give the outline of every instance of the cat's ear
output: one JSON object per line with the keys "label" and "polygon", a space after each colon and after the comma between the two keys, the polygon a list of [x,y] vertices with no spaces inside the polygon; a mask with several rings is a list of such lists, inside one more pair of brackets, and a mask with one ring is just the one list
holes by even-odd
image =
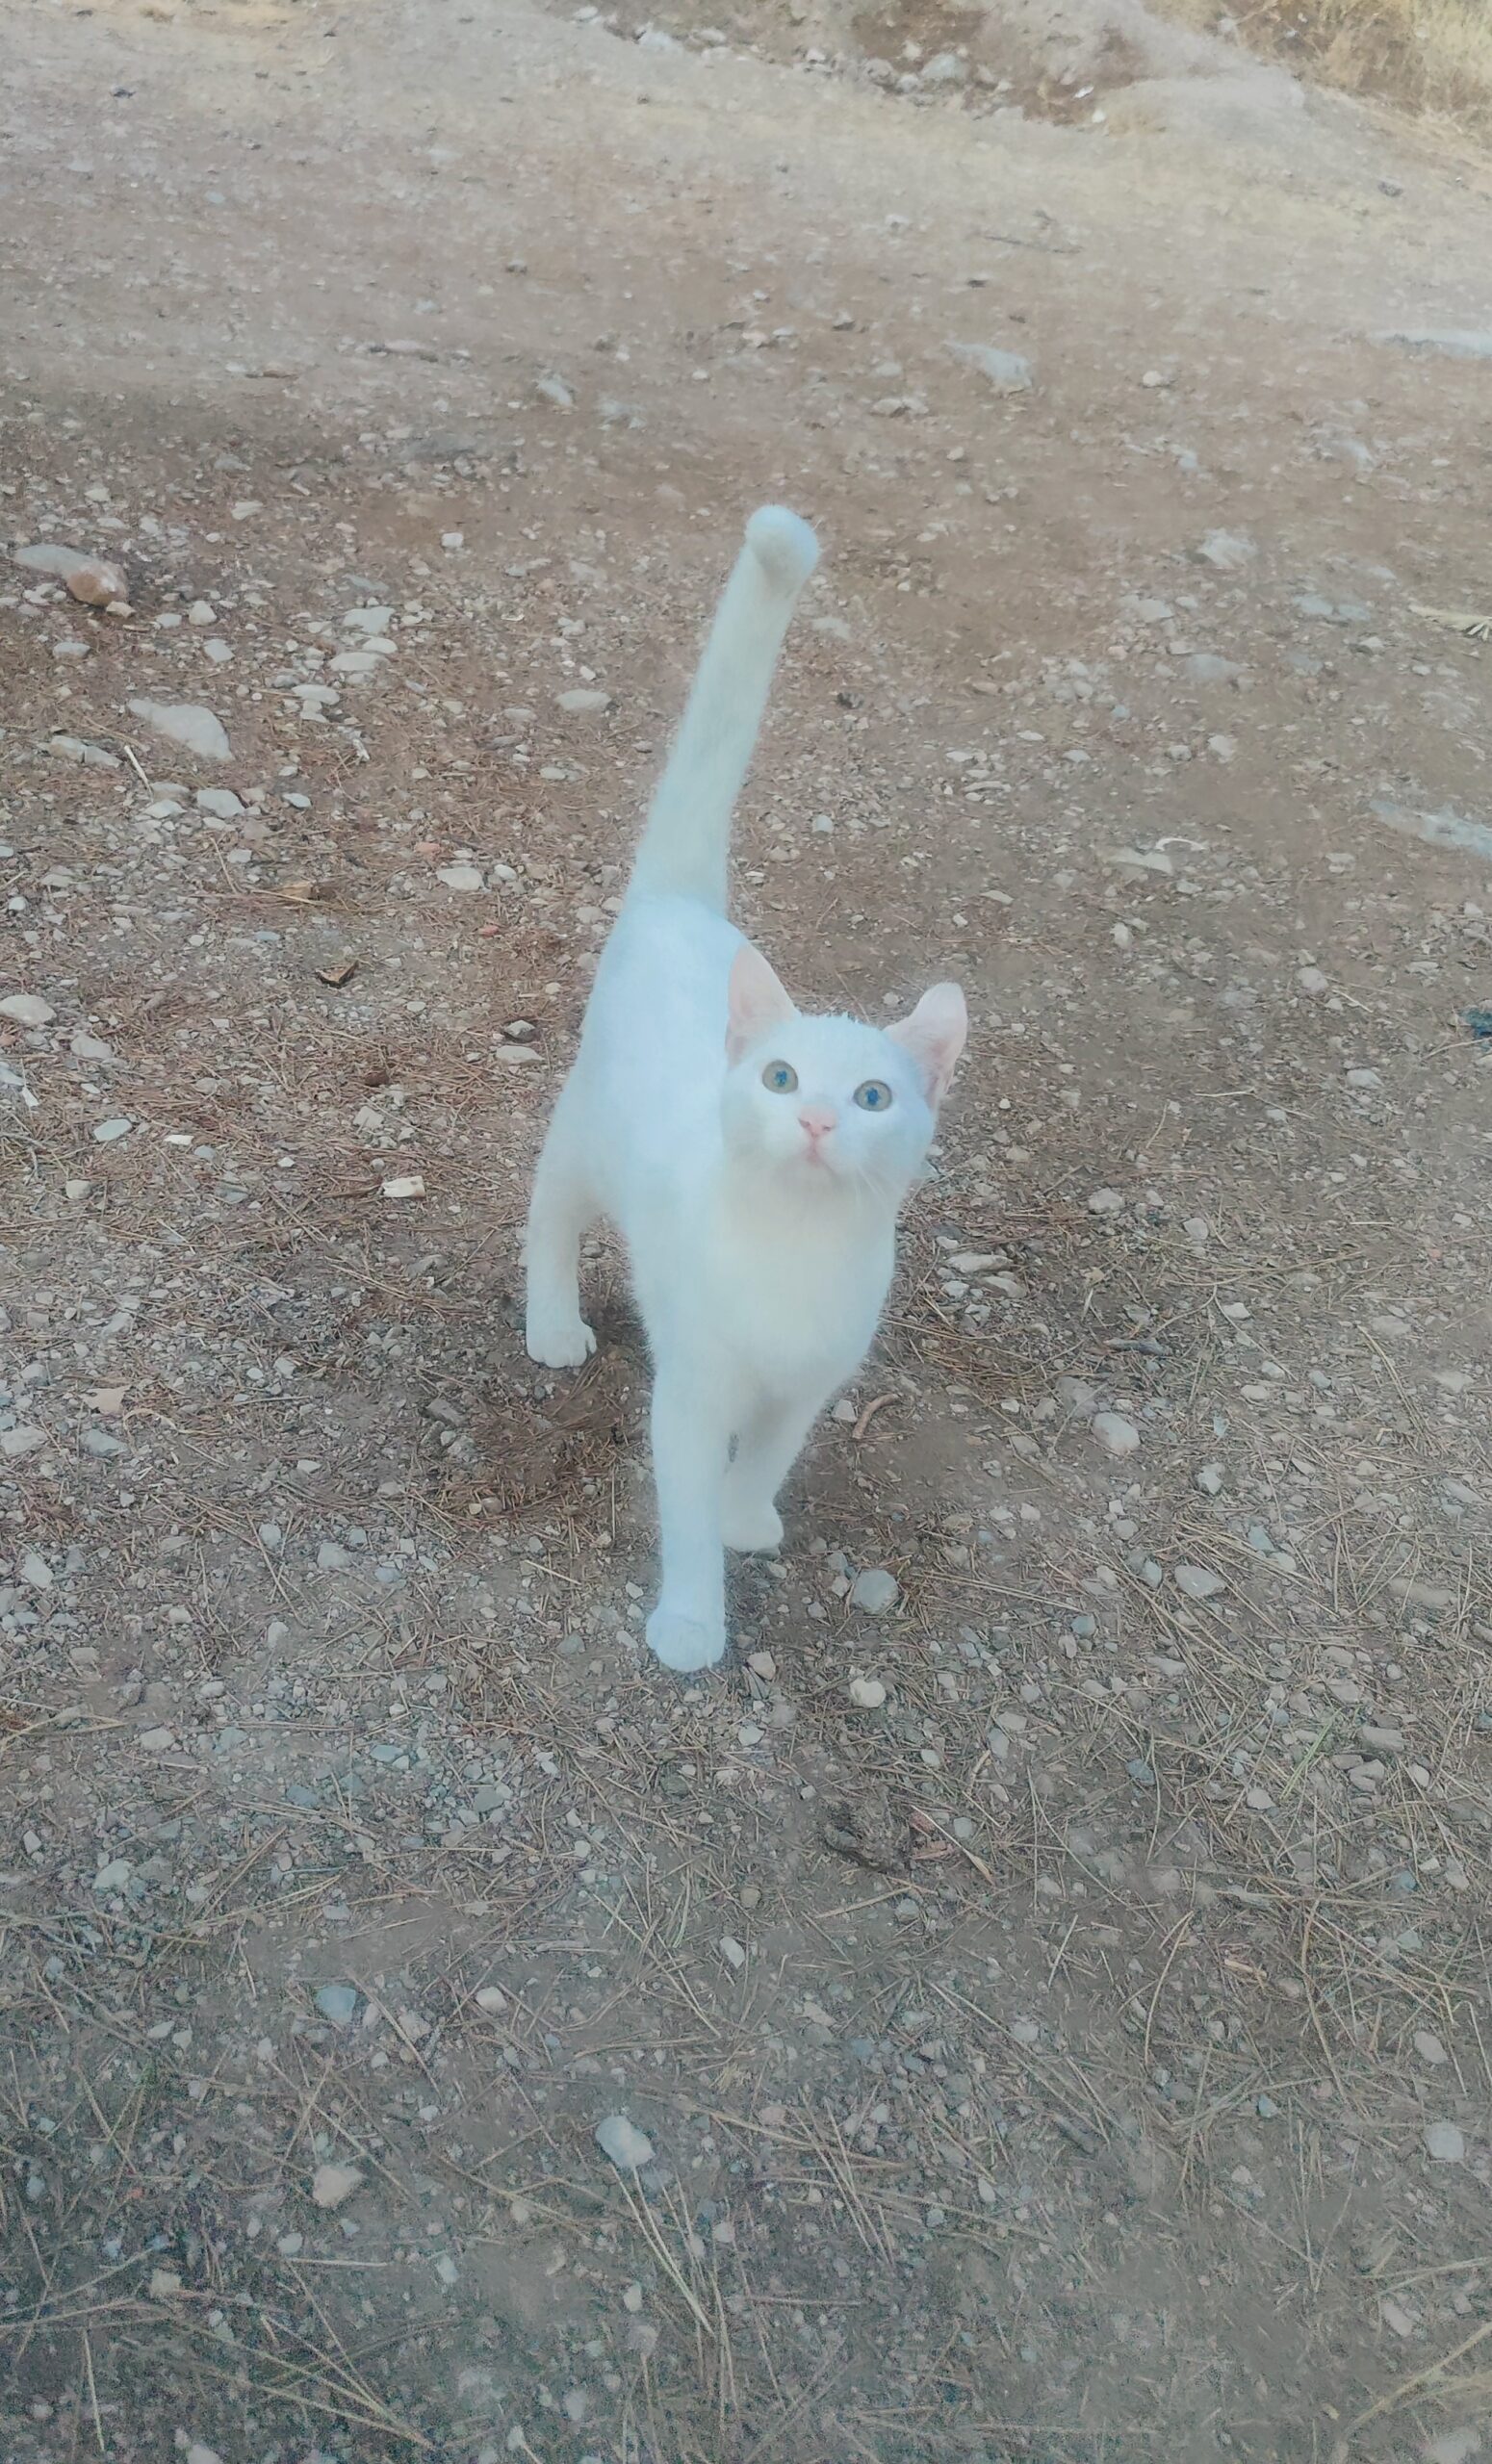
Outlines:
{"label": "cat's ear", "polygon": [[733,1066],[748,1049],[773,1027],[797,1015],[795,1008],[769,963],[752,944],[743,941],[733,962],[729,983],[729,1015],[726,1043],[728,1061]]}
{"label": "cat's ear", "polygon": [[946,1094],[967,1036],[967,1015],[965,998],[959,986],[945,982],[928,989],[910,1015],[886,1029],[887,1036],[909,1053],[919,1069],[927,1097],[935,1110]]}

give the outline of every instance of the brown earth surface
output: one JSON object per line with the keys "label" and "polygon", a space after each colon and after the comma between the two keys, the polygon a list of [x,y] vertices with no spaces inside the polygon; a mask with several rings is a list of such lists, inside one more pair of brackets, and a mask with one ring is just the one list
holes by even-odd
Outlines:
{"label": "brown earth surface", "polygon": [[[653,24],[502,5],[5,7],[0,543],[70,545],[123,568],[128,603],[94,611],[33,563],[0,559],[0,2451],[8,2464],[426,2457],[465,2464],[1470,2463],[1492,2452],[1488,1091],[1492,806],[1488,745],[1492,208],[1485,170],[1139,11],[680,8]],[[529,1172],[646,796],[744,514],[779,497],[823,535],[740,824],[739,911],[802,998],[879,1012],[957,972],[974,1032],[878,1353],[794,1480],[783,1561],[739,1572],[728,1669],[681,1684],[642,1653],[653,1552],[641,1342],[606,1248],[599,1360],[575,1382],[536,1374],[517,1333],[518,1241]],[[187,752],[134,703],[205,707],[226,730],[226,758]],[[640,2171],[608,2162],[595,2129],[621,2117],[652,2143]],[[887,1614],[849,1597],[866,1569],[895,1578]]]}

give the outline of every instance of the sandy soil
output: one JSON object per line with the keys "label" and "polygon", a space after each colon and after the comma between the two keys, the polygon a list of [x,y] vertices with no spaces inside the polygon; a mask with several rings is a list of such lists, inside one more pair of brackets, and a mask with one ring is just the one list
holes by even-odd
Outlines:
{"label": "sandy soil", "polygon": [[[83,607],[34,563],[0,562],[4,1383],[0,1390],[0,2451],[10,2464],[399,2457],[626,2463],[1466,2463],[1492,2451],[1487,1068],[1468,1015],[1492,1001],[1485,544],[1492,218],[1485,169],[1128,16],[742,8],[605,23],[508,5],[166,5],[4,10],[0,540],[116,558],[128,612]],[[641,1347],[614,1255],[597,1254],[604,1348],[578,1382],[536,1376],[516,1333],[517,1238],[530,1168],[645,796],[744,513],[773,496],[811,515],[825,539],[741,821],[740,911],[802,996],[881,1010],[957,971],[974,1039],[878,1355],[796,1479],[783,1561],[739,1575],[730,1669],[682,1685],[640,1652],[652,1557]],[[225,758],[175,744],[135,702],[212,712]],[[624,2170],[594,2135],[623,2118],[653,2152]],[[895,1578],[881,1616],[849,1597],[866,1569]]]}

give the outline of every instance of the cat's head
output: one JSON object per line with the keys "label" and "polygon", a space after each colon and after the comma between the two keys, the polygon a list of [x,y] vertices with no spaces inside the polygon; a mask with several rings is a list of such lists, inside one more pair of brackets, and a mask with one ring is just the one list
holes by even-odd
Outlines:
{"label": "cat's head", "polygon": [[732,1158],[764,1168],[807,1199],[816,1191],[856,1190],[894,1206],[912,1184],[934,1134],[937,1113],[965,1041],[968,1019],[960,988],[944,983],[927,991],[910,1014],[883,1030],[843,1016],[806,1015],[798,1012],[768,963],[751,944],[740,946],[731,972],[723,1127]]}

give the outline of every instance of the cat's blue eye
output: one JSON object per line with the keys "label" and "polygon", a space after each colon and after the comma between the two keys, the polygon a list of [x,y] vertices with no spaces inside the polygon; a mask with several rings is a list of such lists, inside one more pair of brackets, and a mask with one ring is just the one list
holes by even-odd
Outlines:
{"label": "cat's blue eye", "polygon": [[884,1081],[871,1080],[863,1083],[855,1091],[854,1101],[860,1107],[870,1112],[882,1112],[890,1107],[892,1100],[891,1091]]}
{"label": "cat's blue eye", "polygon": [[762,1073],[762,1083],[769,1091],[784,1093],[795,1091],[799,1083],[797,1074],[791,1065],[782,1061],[775,1061],[766,1065]]}

